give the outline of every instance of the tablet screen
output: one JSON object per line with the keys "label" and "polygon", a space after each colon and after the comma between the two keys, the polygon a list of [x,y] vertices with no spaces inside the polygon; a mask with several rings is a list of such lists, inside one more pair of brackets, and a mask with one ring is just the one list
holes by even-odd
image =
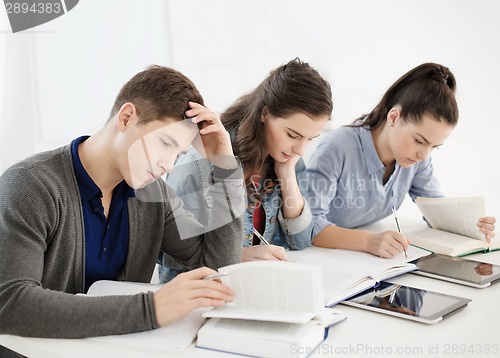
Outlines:
{"label": "tablet screen", "polygon": [[487,287],[493,282],[500,279],[500,266],[488,263],[476,261],[460,257],[453,257],[434,253],[421,258],[413,262],[417,265],[418,269],[415,273],[433,277],[477,287]]}
{"label": "tablet screen", "polygon": [[344,304],[362,308],[424,323],[432,324],[441,321],[443,317],[467,305],[472,300],[464,298],[416,288],[382,281],[377,287],[363,292],[344,302]]}

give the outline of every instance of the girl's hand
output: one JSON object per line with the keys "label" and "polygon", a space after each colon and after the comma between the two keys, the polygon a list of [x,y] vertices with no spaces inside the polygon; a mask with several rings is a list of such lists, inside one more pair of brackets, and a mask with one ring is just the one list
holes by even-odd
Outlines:
{"label": "girl's hand", "polygon": [[296,155],[285,162],[279,162],[275,160],[274,165],[274,169],[277,176],[280,187],[282,203],[280,210],[281,209],[284,218],[288,219],[292,219],[297,217],[301,214],[304,207],[304,199],[302,195],[298,184],[295,170],[295,166],[301,157]]}
{"label": "girl's hand", "polygon": [[385,231],[385,232],[373,234],[368,241],[368,247],[367,251],[377,256],[386,258],[390,258],[398,254],[404,250],[406,250],[411,242],[406,238],[406,236],[396,231]]}
{"label": "girl's hand", "polygon": [[489,244],[491,240],[495,235],[495,231],[494,233],[496,220],[494,217],[485,216],[487,217],[480,218],[477,225],[480,229],[481,232],[485,234],[485,235],[486,240]]}
{"label": "girl's hand", "polygon": [[286,255],[283,247],[274,245],[257,245],[243,248],[243,262],[247,261],[270,260],[277,260],[286,261]]}
{"label": "girl's hand", "polygon": [[291,180],[296,180],[295,166],[300,159],[301,157],[297,155],[296,155],[285,162],[279,162],[275,160],[274,163],[274,169],[278,179],[282,181]]}

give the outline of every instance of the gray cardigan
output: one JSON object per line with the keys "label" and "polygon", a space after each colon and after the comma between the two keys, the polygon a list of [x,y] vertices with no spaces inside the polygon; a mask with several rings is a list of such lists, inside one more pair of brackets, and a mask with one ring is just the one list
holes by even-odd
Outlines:
{"label": "gray cardigan", "polygon": [[[7,169],[0,178],[0,334],[54,338],[75,338],[136,332],[158,328],[154,307],[152,293],[126,296],[91,297],[74,295],[83,292],[85,267],[84,227],[79,190],[72,164],[70,144],[62,148],[35,155]],[[165,252],[184,268],[192,269],[205,265],[214,269],[241,261],[242,239],[242,218],[245,208],[245,195],[241,170],[229,171],[214,167],[213,184],[210,189],[213,199],[214,213],[206,227],[201,226],[182,206],[182,202],[161,179],[137,191],[136,197],[128,199],[129,223],[129,247],[126,261],[118,276],[118,280],[149,282],[160,250]]]}

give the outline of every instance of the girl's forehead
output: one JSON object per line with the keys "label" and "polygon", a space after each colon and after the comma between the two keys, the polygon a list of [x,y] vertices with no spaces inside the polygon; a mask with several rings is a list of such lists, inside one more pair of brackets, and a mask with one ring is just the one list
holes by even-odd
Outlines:
{"label": "girl's forehead", "polygon": [[445,140],[451,133],[454,128],[455,127],[442,120],[438,120],[432,115],[424,114],[418,122],[408,122],[408,127],[413,133],[422,137],[430,144],[435,145],[441,145]]}
{"label": "girl's forehead", "polygon": [[285,118],[280,118],[280,123],[282,126],[295,131],[301,134],[302,136],[307,137],[315,136],[319,130],[320,130],[324,127],[328,120],[328,116],[318,117],[312,117],[304,113],[298,112],[291,115]]}

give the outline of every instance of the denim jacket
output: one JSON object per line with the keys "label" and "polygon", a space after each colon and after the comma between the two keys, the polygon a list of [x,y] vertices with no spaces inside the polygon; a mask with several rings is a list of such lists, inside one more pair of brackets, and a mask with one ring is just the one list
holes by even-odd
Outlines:
{"label": "denim jacket", "polygon": [[[208,195],[209,175],[212,169],[211,163],[192,147],[187,153],[176,162],[176,169],[166,179],[168,185],[172,187],[179,197],[183,200],[185,208],[193,214],[196,219],[205,225],[211,206],[211,199]],[[285,219],[282,214],[281,205],[282,199],[277,185],[273,191],[262,196],[262,202],[266,215],[265,229],[263,236],[270,243],[294,250],[300,250],[311,245],[313,224],[311,211],[306,200],[304,200],[304,208],[298,217],[291,219]],[[252,246],[252,240],[253,214],[254,208],[247,195],[247,209],[244,215],[244,241],[243,246]],[[305,164],[301,158],[296,166],[296,175],[301,193],[305,197],[308,188]]]}
{"label": "denim jacket", "polygon": [[[192,147],[186,154],[178,159],[175,165],[175,170],[167,176],[166,181],[183,201],[185,209],[190,212],[202,225],[207,226],[213,199],[209,196],[210,175],[213,165],[197,151]],[[308,202],[304,199],[304,208],[298,217],[291,219],[285,219],[282,214],[281,207],[281,198],[278,185],[274,190],[262,196],[262,202],[266,215],[265,229],[263,236],[269,243],[294,250],[300,250],[310,245],[314,226],[312,214]],[[164,283],[172,279],[179,273],[186,270],[180,268],[167,254],[160,254],[159,261],[162,265],[159,269],[159,281]],[[252,245],[253,212],[254,208],[247,195],[247,208],[244,214],[244,221],[243,246],[247,247]],[[308,189],[306,171],[306,166],[301,158],[295,168],[300,190],[304,198]]]}

